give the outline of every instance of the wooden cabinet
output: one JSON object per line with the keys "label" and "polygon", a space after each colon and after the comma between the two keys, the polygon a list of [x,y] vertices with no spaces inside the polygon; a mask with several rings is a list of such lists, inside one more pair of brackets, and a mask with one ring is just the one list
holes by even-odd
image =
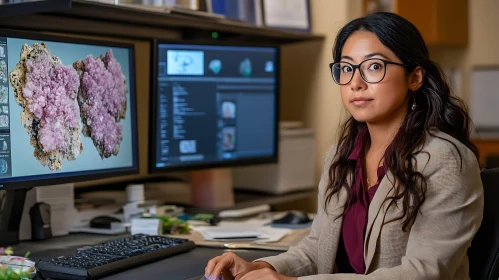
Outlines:
{"label": "wooden cabinet", "polygon": [[364,14],[377,11],[387,11],[397,13],[415,24],[421,33],[427,45],[467,46],[468,40],[468,0],[363,0],[363,8]]}
{"label": "wooden cabinet", "polygon": [[482,167],[487,165],[487,158],[490,157],[499,157],[499,139],[472,139],[471,141],[475,144],[479,152],[479,158],[480,166],[483,166]]}

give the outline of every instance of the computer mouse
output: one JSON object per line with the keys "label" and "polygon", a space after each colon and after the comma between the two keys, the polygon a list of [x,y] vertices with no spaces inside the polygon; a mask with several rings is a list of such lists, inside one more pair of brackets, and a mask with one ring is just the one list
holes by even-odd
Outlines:
{"label": "computer mouse", "polygon": [[[191,278],[185,280],[208,280],[210,279],[205,277],[207,276],[198,276]],[[220,275],[219,277],[215,279],[219,280],[223,280],[225,279],[221,276]]]}
{"label": "computer mouse", "polygon": [[303,224],[310,222],[310,220],[306,212],[300,211],[291,211],[279,219],[273,220],[272,223],[277,224],[288,224],[292,225]]}
{"label": "computer mouse", "polygon": [[107,229],[111,229],[111,223],[115,222],[120,223],[121,223],[121,220],[115,217],[109,216],[96,216],[98,217],[94,217],[90,222],[90,227],[92,228]]}

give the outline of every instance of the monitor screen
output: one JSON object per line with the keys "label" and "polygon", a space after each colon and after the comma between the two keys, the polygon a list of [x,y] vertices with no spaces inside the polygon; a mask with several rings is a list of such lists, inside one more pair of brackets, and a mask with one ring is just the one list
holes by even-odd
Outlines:
{"label": "monitor screen", "polygon": [[181,169],[218,167],[271,162],[277,162],[277,152],[279,49],[274,47],[176,44],[157,42],[154,49],[153,62],[156,73],[153,78],[152,115],[150,158],[150,172],[157,172]]}
{"label": "monitor screen", "polygon": [[95,179],[138,172],[135,96],[134,51],[133,45],[48,36],[38,34],[0,31],[0,185],[5,188],[12,188]]}

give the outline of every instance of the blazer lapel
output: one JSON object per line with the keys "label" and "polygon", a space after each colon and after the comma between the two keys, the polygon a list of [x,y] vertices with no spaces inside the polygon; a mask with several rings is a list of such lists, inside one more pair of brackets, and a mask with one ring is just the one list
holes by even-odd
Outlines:
{"label": "blazer lapel", "polygon": [[321,234],[319,238],[319,255],[318,274],[331,274],[333,271],[337,249],[341,231],[344,208],[347,198],[347,191],[342,187],[339,192],[332,197],[327,209],[327,215],[324,219],[324,223],[322,226],[327,230],[321,230]]}
{"label": "blazer lapel", "polygon": [[386,211],[389,203],[384,203],[386,198],[393,192],[394,188],[393,184],[394,180],[393,174],[388,170],[386,174],[382,180],[377,190],[369,207],[368,216],[368,223],[367,225],[364,243],[364,256],[366,267],[366,274],[368,273],[370,265],[374,256],[378,238],[382,228]]}

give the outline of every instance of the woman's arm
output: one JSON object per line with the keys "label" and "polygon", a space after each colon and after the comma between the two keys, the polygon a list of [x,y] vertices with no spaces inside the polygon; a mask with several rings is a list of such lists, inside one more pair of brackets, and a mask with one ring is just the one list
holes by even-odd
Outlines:
{"label": "woman's arm", "polygon": [[[406,253],[401,261],[401,265],[391,268],[381,268],[368,275],[343,274],[319,275],[298,278],[302,280],[320,280],[403,279],[455,279],[469,271],[458,271],[459,268],[466,267],[462,262],[467,262],[467,250],[482,221],[483,211],[483,189],[480,177],[480,172],[476,158],[468,149],[460,149],[462,161],[454,147],[450,145],[441,148],[437,151],[432,151],[429,161],[423,172],[427,181],[426,201],[421,205],[420,212],[411,228]],[[468,279],[468,275],[463,275],[463,279]]]}
{"label": "woman's arm", "polygon": [[324,214],[324,193],[327,186],[329,167],[336,152],[336,146],[332,146],[329,150],[323,160],[322,175],[319,185],[318,198],[318,209],[317,214],[313,221],[309,235],[302,240],[297,246],[292,247],[286,252],[276,256],[259,259],[254,262],[263,261],[269,263],[279,274],[297,277],[306,275],[317,274],[318,253],[319,251],[318,242],[321,231],[320,221],[321,221]]}

